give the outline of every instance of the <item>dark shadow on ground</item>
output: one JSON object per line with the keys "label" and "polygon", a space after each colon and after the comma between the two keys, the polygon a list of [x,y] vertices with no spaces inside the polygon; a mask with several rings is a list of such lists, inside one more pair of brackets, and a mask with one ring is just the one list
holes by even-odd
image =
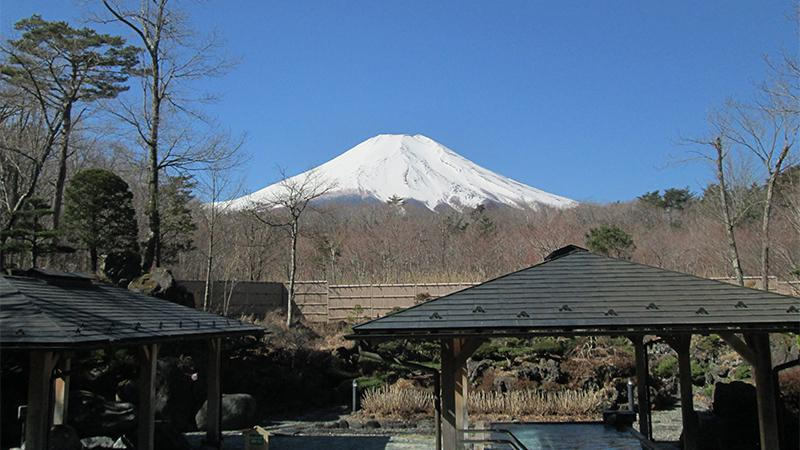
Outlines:
{"label": "dark shadow on ground", "polygon": [[390,440],[389,436],[272,436],[270,439],[270,450],[309,450],[314,449],[329,450],[333,449],[342,450],[385,450]]}
{"label": "dark shadow on ground", "polygon": [[[272,435],[269,439],[269,450],[385,450],[390,442],[390,436],[300,436]],[[223,438],[223,450],[241,450],[245,449],[244,438],[240,435],[228,435]],[[194,450],[202,447],[202,436],[198,435],[187,436]]]}
{"label": "dark shadow on ground", "polygon": [[341,405],[331,406],[331,407],[316,409],[309,412],[300,413],[292,412],[274,413],[260,421],[259,425],[268,427],[295,423],[299,426],[305,423],[313,423],[339,420],[350,412],[349,406]]}

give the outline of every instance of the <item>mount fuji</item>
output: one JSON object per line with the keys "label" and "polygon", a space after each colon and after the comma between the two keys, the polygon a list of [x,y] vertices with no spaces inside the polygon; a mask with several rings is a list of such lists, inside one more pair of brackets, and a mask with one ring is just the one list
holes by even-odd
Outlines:
{"label": "mount fuji", "polygon": [[[476,164],[445,146],[426,136],[414,135],[381,134],[366,140],[331,160],[313,169],[290,178],[287,183],[299,183],[311,176],[320,182],[333,187],[322,197],[325,201],[346,200],[377,201],[384,202],[394,197],[416,202],[432,210],[444,204],[458,210],[475,207],[481,204],[496,204],[519,208],[536,208],[542,206],[561,208],[573,207],[578,204],[573,200],[543,191],[495,173]],[[276,183],[245,196],[226,202],[231,209],[244,209],[256,204],[270,201],[281,194],[287,184]]]}

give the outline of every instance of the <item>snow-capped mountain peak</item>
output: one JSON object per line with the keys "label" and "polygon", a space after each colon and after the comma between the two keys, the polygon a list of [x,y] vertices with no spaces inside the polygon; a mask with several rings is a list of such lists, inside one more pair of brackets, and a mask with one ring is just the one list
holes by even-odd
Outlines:
{"label": "snow-capped mountain peak", "polygon": [[[419,135],[381,134],[364,141],[344,153],[312,170],[290,178],[289,182],[300,182],[311,175],[320,182],[333,187],[324,197],[329,200],[341,197],[352,199],[376,200],[384,202],[393,197],[416,201],[432,210],[441,204],[460,209],[490,202],[519,208],[526,207],[548,206],[561,208],[575,206],[575,201],[540,190],[495,173],[476,164],[427,136]],[[231,201],[230,206],[236,209],[246,208],[252,205],[270,201],[280,194],[285,187],[277,183],[253,193]]]}

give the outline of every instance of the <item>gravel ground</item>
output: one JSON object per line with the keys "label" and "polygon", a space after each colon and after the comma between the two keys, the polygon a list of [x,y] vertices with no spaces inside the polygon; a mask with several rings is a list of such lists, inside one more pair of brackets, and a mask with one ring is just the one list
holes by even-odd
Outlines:
{"label": "gravel ground", "polygon": [[[428,423],[420,423],[418,429],[398,428],[356,429],[330,429],[323,426],[331,421],[320,421],[318,417],[310,417],[305,420],[277,420],[264,427],[270,432],[270,450],[427,450],[435,448],[432,429]],[[681,431],[681,412],[679,407],[663,411],[652,412],[654,437],[658,441],[678,441]],[[224,432],[224,450],[245,450],[244,439],[240,432]],[[193,448],[201,449],[203,433],[190,433],[186,435]]]}
{"label": "gravel ground", "polygon": [[[400,450],[426,450],[434,448],[433,436],[412,434],[406,435],[376,435],[352,434],[345,435],[306,436],[302,435],[276,435],[270,437],[270,450]],[[224,439],[224,450],[244,450],[244,439],[239,432],[238,435],[227,435]],[[195,448],[200,444],[201,437],[189,436],[190,441]]]}

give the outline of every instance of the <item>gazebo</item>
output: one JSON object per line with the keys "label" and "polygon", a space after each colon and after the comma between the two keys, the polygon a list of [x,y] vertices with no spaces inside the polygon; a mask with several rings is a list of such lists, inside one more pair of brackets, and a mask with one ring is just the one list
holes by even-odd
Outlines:
{"label": "gazebo", "polygon": [[692,335],[716,333],[752,365],[757,392],[761,450],[779,449],[779,431],[769,338],[769,333],[800,332],[800,299],[765,291],[748,288],[596,254],[571,244],[551,253],[542,263],[354,327],[351,339],[376,341],[398,339],[439,341],[441,345],[442,446],[447,450],[461,448],[467,426],[467,359],[485,340],[497,337],[572,336],[627,336],[635,347],[640,434],[644,437],[651,436],[648,415],[640,413],[650,410],[647,386],[647,349],[643,342],[644,336],[661,336],[678,354],[684,449],[697,450],[696,424],[693,406],[689,349]]}
{"label": "gazebo", "polygon": [[262,328],[211,314],[164,300],[96,282],[82,275],[33,268],[19,276],[0,276],[0,348],[25,350],[29,353],[30,365],[28,385],[25,440],[27,450],[44,450],[48,448],[48,436],[51,423],[64,423],[68,403],[69,375],[54,376],[56,367],[68,375],[72,351],[134,345],[138,348],[139,382],[137,449],[150,450],[154,448],[155,392],[156,364],[161,344],[183,340],[204,340],[208,342],[209,361],[207,377],[208,407],[207,444],[219,447],[221,440],[221,365],[222,339],[227,337],[262,334]]}

